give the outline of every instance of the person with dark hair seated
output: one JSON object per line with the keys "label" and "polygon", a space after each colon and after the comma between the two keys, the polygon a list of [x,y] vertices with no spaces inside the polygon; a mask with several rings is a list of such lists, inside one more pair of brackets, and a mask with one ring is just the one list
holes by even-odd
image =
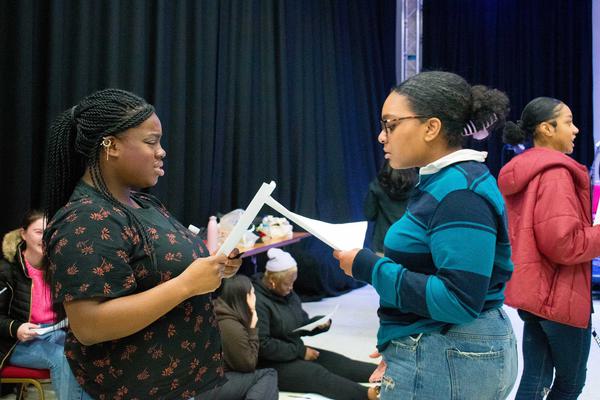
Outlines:
{"label": "person with dark hair seated", "polygon": [[353,360],[334,352],[304,346],[301,335],[314,335],[327,331],[331,324],[331,320],[311,331],[294,332],[294,330],[319,319],[319,316],[309,319],[307,313],[302,309],[300,297],[292,290],[298,271],[296,262],[289,253],[273,247],[268,252],[268,259],[265,273],[255,276],[254,285],[256,292],[256,307],[258,318],[258,333],[260,341],[259,352],[259,367],[264,368],[272,368],[277,371],[280,390],[296,392],[318,393],[333,399],[355,400],[377,399],[376,388],[363,386],[359,382],[367,382],[376,365]]}
{"label": "person with dark hair seated", "polygon": [[228,381],[219,393],[219,400],[278,400],[277,373],[272,369],[257,369],[259,341],[257,325],[258,319],[255,305],[256,298],[252,284],[249,278],[243,275],[237,275],[224,281],[221,295],[214,301],[215,313],[220,327],[224,359],[226,366],[226,376]]}
{"label": "person with dark hair seated", "polygon": [[10,364],[21,367],[50,370],[51,384],[58,398],[62,400],[71,400],[81,394],[82,390],[71,378],[71,373],[64,354],[65,330],[58,329],[42,334],[38,333],[37,329],[53,325],[58,322],[53,309],[50,289],[45,280],[46,266],[42,246],[42,234],[44,227],[44,215],[42,211],[32,210],[25,215],[20,228],[6,234],[3,239],[2,246],[4,260],[0,260],[0,367]]}

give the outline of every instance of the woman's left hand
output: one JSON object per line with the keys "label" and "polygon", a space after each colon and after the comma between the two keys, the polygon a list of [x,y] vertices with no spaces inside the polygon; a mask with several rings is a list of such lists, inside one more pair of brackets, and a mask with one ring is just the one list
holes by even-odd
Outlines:
{"label": "woman's left hand", "polygon": [[242,260],[238,249],[234,248],[228,257],[227,261],[225,262],[225,266],[223,274],[223,278],[229,278],[235,275],[239,269],[242,263]]}
{"label": "woman's left hand", "polygon": [[354,249],[345,251],[335,250],[333,253],[334,258],[340,261],[339,265],[346,275],[352,277],[352,266],[355,258],[357,254],[361,249]]}

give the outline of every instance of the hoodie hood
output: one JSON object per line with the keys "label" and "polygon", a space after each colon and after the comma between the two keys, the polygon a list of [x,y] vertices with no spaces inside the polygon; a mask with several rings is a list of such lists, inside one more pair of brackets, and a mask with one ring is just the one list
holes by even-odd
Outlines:
{"label": "hoodie hood", "polygon": [[524,190],[534,177],[545,171],[553,168],[560,167],[568,169],[577,188],[582,188],[589,185],[589,178],[587,168],[561,152],[552,149],[539,147],[534,147],[527,150],[514,158],[502,168],[498,177],[498,184],[503,195],[508,196],[518,193]]}
{"label": "hoodie hood", "polygon": [[241,320],[234,310],[223,300],[220,298],[216,298],[213,303],[214,310],[218,321],[229,319],[239,321]]}

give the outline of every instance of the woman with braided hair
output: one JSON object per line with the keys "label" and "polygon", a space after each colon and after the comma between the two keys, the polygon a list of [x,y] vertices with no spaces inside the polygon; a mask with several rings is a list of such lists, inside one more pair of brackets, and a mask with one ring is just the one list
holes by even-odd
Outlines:
{"label": "woman with braided hair", "polygon": [[60,115],[51,127],[46,170],[46,213],[49,223],[44,233],[49,276],[56,312],[66,314],[70,323],[65,344],[66,358],[77,381],[85,389],[82,399],[188,399],[198,395],[203,399],[217,398],[219,388],[225,382],[218,328],[211,304],[211,293],[219,287],[222,278],[234,275],[240,264],[236,250],[229,256],[211,256],[202,242],[173,218],[157,199],[136,190],[153,186],[164,173],[163,163],[166,153],[161,146],[162,127],[152,105],[134,94],[119,89],[106,89],[93,93]]}

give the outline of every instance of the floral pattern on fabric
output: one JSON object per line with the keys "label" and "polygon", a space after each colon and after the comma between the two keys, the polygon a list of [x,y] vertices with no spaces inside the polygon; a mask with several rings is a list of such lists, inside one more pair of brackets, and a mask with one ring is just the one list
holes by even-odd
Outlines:
{"label": "floral pattern on fabric", "polygon": [[[45,239],[49,265],[55,275],[55,284],[52,289],[54,301],[59,302],[93,298],[112,298],[125,296],[148,290],[177,276],[196,258],[209,256],[203,243],[171,216],[157,200],[146,194],[136,193],[133,198],[142,208],[131,210],[146,228],[154,250],[156,266],[151,262],[150,249],[143,247],[140,233],[122,210],[114,206],[89,185],[79,183],[66,206],[59,210],[47,228]],[[81,345],[69,329],[65,346],[65,353],[77,380],[88,394],[100,400],[141,399],[189,399],[222,383],[223,371],[221,348],[217,324],[209,294],[188,299],[144,329],[128,337],[89,346]]]}

